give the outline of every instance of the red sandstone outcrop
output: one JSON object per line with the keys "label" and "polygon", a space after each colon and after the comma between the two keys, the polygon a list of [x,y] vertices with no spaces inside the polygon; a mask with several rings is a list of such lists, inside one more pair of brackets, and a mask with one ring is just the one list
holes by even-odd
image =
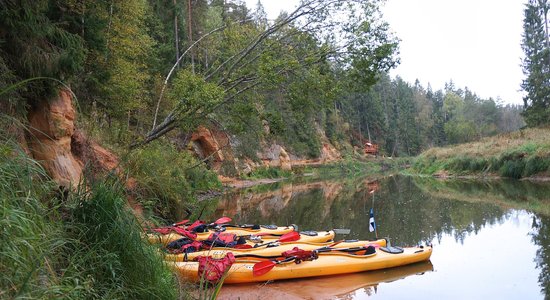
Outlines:
{"label": "red sandstone outcrop", "polygon": [[51,177],[61,186],[68,188],[74,188],[82,179],[84,166],[92,171],[91,174],[105,173],[118,168],[119,160],[115,155],[95,142],[90,140],[80,131],[75,129],[75,120],[76,116],[72,100],[71,93],[67,90],[61,90],[57,98],[42,101],[29,111],[28,117],[30,129],[27,139],[30,153],[44,168]]}
{"label": "red sandstone outcrop", "polygon": [[117,156],[108,150],[99,145],[98,143],[87,138],[82,131],[76,129],[72,137],[71,146],[71,150],[74,156],[87,168],[91,169],[93,174],[104,174],[113,170],[117,173],[120,173],[119,164],[119,160]]}
{"label": "red sandstone outcrop", "polygon": [[324,162],[334,161],[340,159],[341,157],[341,153],[331,144],[327,142],[324,142],[322,146],[321,151],[320,160]]}
{"label": "red sandstone outcrop", "polygon": [[273,144],[268,147],[264,147],[264,149],[259,153],[256,154],[261,160],[264,166],[269,167],[279,167],[284,170],[292,170],[292,164],[291,159],[289,155],[285,149],[281,146],[277,144]]}
{"label": "red sandstone outcrop", "polygon": [[82,174],[82,165],[76,160],[71,151],[71,138],[74,132],[74,126],[75,114],[70,93],[66,90],[61,90],[59,96],[49,101],[43,100],[33,109],[30,110],[28,117],[30,128],[28,140],[28,144],[30,151],[35,159],[41,163],[44,168],[52,178],[62,186],[69,188],[73,187],[80,182]]}

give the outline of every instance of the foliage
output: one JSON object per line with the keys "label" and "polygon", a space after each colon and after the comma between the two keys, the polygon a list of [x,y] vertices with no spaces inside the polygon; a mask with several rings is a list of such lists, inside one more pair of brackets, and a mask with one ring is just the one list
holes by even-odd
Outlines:
{"label": "foliage", "polygon": [[54,201],[51,193],[52,182],[42,181],[41,177],[46,178],[44,170],[35,162],[27,158],[23,152],[12,143],[3,141],[0,145],[0,171],[2,175],[0,179],[0,237],[2,241],[0,245],[0,285],[2,289],[0,296],[4,298],[28,297],[39,298],[47,297],[50,292],[54,295],[56,290],[62,290],[56,274],[48,266],[57,266],[57,258],[56,254],[68,241],[63,235],[62,229],[56,221],[48,219],[55,216],[55,212],[42,203]]}
{"label": "foliage", "polygon": [[178,108],[176,113],[184,117],[180,125],[185,131],[192,130],[196,128],[198,122],[205,122],[202,120],[193,118],[190,116],[200,115],[212,109],[222,101],[224,93],[221,87],[212,83],[207,82],[201,77],[193,74],[191,70],[186,69],[179,71],[175,79],[169,92],[168,97]]}
{"label": "foliage", "polygon": [[[24,1],[16,2],[8,1],[1,4],[0,23],[1,30],[0,35],[0,53],[2,57],[1,64],[5,70],[7,75],[12,77],[11,83],[33,77],[50,77],[62,79],[70,77],[81,69],[84,61],[86,51],[85,46],[81,37],[73,33],[60,22],[59,18],[60,6],[50,5],[48,0],[40,0],[38,1]],[[26,97],[31,97],[30,104],[34,103],[37,97],[41,97],[52,93],[54,86],[49,80],[44,82],[35,82],[20,92]],[[19,102],[18,106],[24,107],[26,103]]]}
{"label": "foliage", "polygon": [[178,150],[171,144],[159,141],[131,152],[127,160],[126,166],[129,176],[136,179],[138,184],[134,193],[140,203],[147,209],[151,209],[158,215],[171,220],[182,219],[188,209],[194,205],[196,192],[219,188],[220,184],[215,173],[205,169],[204,164],[200,163],[187,152]]}
{"label": "foliage", "polygon": [[525,55],[522,66],[525,77],[522,83],[523,90],[527,93],[524,99],[524,115],[526,123],[530,126],[538,126],[550,123],[550,38],[548,26],[548,12],[550,8],[550,3],[546,0],[529,0],[525,5],[524,14],[522,48]]}
{"label": "foliage", "polygon": [[383,153],[390,156],[417,155],[422,151],[434,146],[442,146],[473,141],[502,132],[508,132],[516,130],[523,126],[520,115],[521,108],[517,106],[504,106],[500,105],[492,99],[482,99],[468,89],[456,89],[451,81],[447,86],[446,90],[433,92],[429,86],[426,90],[418,81],[413,86],[398,77],[392,80],[387,74],[383,74],[372,88],[365,87],[355,81],[348,78],[344,85],[348,87],[343,90],[338,103],[344,119],[350,123],[352,134],[364,143],[369,140],[380,145]]}
{"label": "foliage", "polygon": [[48,179],[44,171],[37,162],[27,158],[23,151],[10,141],[3,141],[0,145],[0,202],[1,206],[0,235],[3,241],[0,245],[0,274],[1,298],[22,298],[45,299],[61,298],[76,299],[92,298],[175,299],[177,295],[173,276],[165,267],[156,249],[144,242],[141,237],[142,228],[127,207],[120,184],[109,180],[99,182],[88,189],[61,192],[54,189],[56,185]]}
{"label": "foliage", "polygon": [[273,167],[261,167],[256,169],[250,174],[247,177],[252,179],[257,178],[287,178],[291,176],[291,172],[289,171],[285,171],[279,168]]}
{"label": "foliage", "polygon": [[173,276],[164,266],[162,257],[158,255],[157,250],[141,238],[141,228],[126,203],[122,188],[116,181],[107,180],[94,185],[89,193],[80,192],[76,197],[78,206],[74,207],[71,221],[74,225],[71,233],[77,237],[79,241],[69,247],[73,254],[69,256],[70,264],[66,272],[69,276],[74,273],[83,278],[93,278],[93,282],[88,280],[87,297],[96,298],[168,299],[176,299],[176,283]]}

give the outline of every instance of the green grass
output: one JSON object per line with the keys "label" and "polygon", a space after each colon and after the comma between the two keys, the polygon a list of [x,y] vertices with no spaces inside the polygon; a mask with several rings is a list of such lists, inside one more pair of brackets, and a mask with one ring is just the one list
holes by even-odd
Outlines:
{"label": "green grass", "polygon": [[116,179],[104,179],[75,191],[64,193],[58,191],[54,183],[50,181],[42,168],[12,142],[0,142],[0,259],[0,299],[22,298],[44,299],[177,299],[179,287],[172,274],[165,266],[155,248],[145,243],[139,235],[142,231],[136,219],[127,207],[122,187]]}
{"label": "green grass", "polygon": [[247,176],[244,178],[249,179],[257,179],[268,178],[272,179],[279,178],[287,178],[292,176],[292,172],[283,170],[281,168],[275,167],[261,167],[256,169]]}
{"label": "green grass", "polygon": [[421,154],[415,161],[412,168],[413,172],[430,175],[443,172],[456,176],[499,176],[518,179],[526,177],[537,176],[547,177],[550,170],[550,129],[544,128],[534,128],[483,139],[481,141],[442,148],[433,148]]}

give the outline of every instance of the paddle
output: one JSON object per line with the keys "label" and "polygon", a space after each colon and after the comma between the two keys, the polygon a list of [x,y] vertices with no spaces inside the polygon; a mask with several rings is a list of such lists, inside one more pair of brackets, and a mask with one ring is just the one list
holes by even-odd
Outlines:
{"label": "paddle", "polygon": [[223,224],[228,223],[232,221],[232,219],[228,217],[222,217],[218,219],[214,222],[208,225],[210,226]]}
{"label": "paddle", "polygon": [[[217,225],[228,223],[232,221],[232,219],[228,217],[221,217],[212,223],[208,224],[208,226],[212,226]],[[172,226],[179,226],[187,224],[190,220],[186,219],[173,224]]]}
{"label": "paddle", "polygon": [[266,246],[279,242],[287,242],[296,241],[300,239],[301,237],[299,232],[295,231],[292,231],[285,234],[284,234],[278,239],[274,241],[268,242],[263,244],[255,245],[254,248],[263,247],[261,246]]}
{"label": "paddle", "polygon": [[272,270],[275,265],[280,264],[287,262],[289,262],[296,258],[290,257],[280,261],[274,261],[270,260],[258,262],[259,263],[254,264],[253,269],[253,276],[260,276],[265,274]]}
{"label": "paddle", "polygon": [[[318,255],[316,254],[334,251],[347,252],[356,252],[362,250],[367,250],[369,247],[363,247],[341,248],[331,248],[328,246],[327,246],[311,251],[306,251],[299,249],[296,247],[293,249],[297,254],[288,257],[282,260],[272,260],[262,261],[254,264],[253,269],[253,276],[260,276],[265,274],[271,270],[278,264],[289,262],[300,258],[300,261],[310,259],[306,256],[311,253],[315,253],[313,255]],[[340,241],[334,244],[342,243]],[[316,259],[316,256],[312,259]]]}

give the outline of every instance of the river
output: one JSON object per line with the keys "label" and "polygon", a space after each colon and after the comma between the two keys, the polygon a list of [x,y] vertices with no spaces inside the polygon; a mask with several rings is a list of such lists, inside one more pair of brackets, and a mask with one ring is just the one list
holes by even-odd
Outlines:
{"label": "river", "polygon": [[[435,246],[430,262],[386,270],[322,278],[280,281],[265,284],[225,285],[222,289],[219,299],[361,299],[365,298],[400,299],[550,299],[550,184],[508,180],[442,180],[404,176],[390,176],[376,180],[372,178],[314,181],[283,182],[246,189],[234,190],[211,202],[212,217],[231,216],[237,223],[270,224],[297,224],[301,230],[350,229],[350,234],[338,235],[336,239],[373,239],[378,236],[388,238],[392,245],[403,246],[429,243]],[[369,232],[369,212],[373,208],[377,227],[377,232]]]}

